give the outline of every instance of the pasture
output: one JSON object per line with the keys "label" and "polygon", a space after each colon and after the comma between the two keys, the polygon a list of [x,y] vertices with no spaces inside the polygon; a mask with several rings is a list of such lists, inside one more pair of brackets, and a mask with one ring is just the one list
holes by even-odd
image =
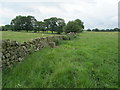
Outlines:
{"label": "pasture", "polygon": [[[3,88],[117,88],[118,86],[118,33],[116,32],[82,32],[84,33],[80,33],[78,37],[71,40],[63,41],[59,41],[60,44],[55,48],[45,48],[30,55],[25,58],[22,63],[20,63],[16,65],[12,68],[3,70],[3,78],[2,82]],[[9,32],[3,32],[3,39],[10,38],[8,39],[16,40],[21,42],[24,41],[41,36],[39,33],[33,33],[15,34],[18,32],[13,32],[9,34]],[[11,34],[13,33],[14,35]]]}
{"label": "pasture", "polygon": [[[2,31],[2,37],[3,41],[5,39],[15,40],[19,42],[23,42],[28,41],[34,38],[43,37],[52,36],[57,34],[51,34],[51,32],[47,33],[41,33],[43,32],[36,33],[32,32],[28,32],[22,31],[24,32],[18,32],[6,31]],[[0,30],[0,32],[1,32],[1,31]]]}

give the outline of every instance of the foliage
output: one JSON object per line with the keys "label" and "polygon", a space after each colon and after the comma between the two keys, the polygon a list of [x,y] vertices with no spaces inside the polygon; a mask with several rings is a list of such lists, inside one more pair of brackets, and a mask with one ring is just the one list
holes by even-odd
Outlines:
{"label": "foliage", "polygon": [[119,32],[120,30],[119,28],[109,29],[100,29],[97,28],[93,29],[89,30],[91,29],[87,29],[87,31],[91,31],[100,32]]}
{"label": "foliage", "polygon": [[73,32],[78,33],[83,31],[84,27],[83,22],[81,20],[77,19],[74,21],[69,21],[65,27],[64,29],[65,33]]}
{"label": "foliage", "polygon": [[17,31],[26,30],[28,33],[28,31],[32,31],[35,25],[35,23],[37,20],[32,16],[24,16],[18,15],[20,16],[16,16],[16,18],[12,19],[11,23],[12,29],[13,31]]}
{"label": "foliage", "polygon": [[54,38],[54,40],[52,41],[54,41],[56,45],[60,45],[62,41],[60,39],[56,38]]}
{"label": "foliage", "polygon": [[65,26],[65,22],[64,19],[59,18],[55,17],[47,18],[49,19],[44,19],[44,22],[40,21],[38,21],[32,16],[24,16],[18,15],[20,16],[16,16],[16,18],[12,19],[11,23],[12,29],[13,31],[17,31],[26,30],[27,32],[30,31],[34,30],[34,32],[43,31],[48,31],[46,32],[51,31],[53,32],[51,33],[56,32],[59,34],[63,32],[63,27]]}
{"label": "foliage", "polygon": [[87,31],[91,31],[91,29],[87,29]]}
{"label": "foliage", "polygon": [[59,34],[63,32],[63,28],[65,25],[65,21],[63,19],[54,17],[50,17],[52,18],[46,19],[44,21],[46,25],[46,29],[51,31],[53,32],[51,33],[56,32]]}
{"label": "foliage", "polygon": [[37,21],[34,16],[24,16],[18,15],[20,16],[16,16],[13,20],[12,18],[11,22],[9,26],[9,29],[8,28],[7,24],[5,27],[2,27],[2,31],[3,31],[7,30],[6,31],[10,29],[10,30],[15,31],[21,31],[23,30],[29,32],[27,31],[32,31],[36,32],[43,31],[43,32],[48,31],[46,32],[51,31],[52,33],[55,32],[58,34],[62,34],[60,33],[64,32],[63,28],[64,30],[65,28],[65,33],[74,32],[78,32],[76,33],[81,32],[82,32],[84,28],[83,22],[79,19],[77,19],[73,21],[69,21],[67,25],[67,27],[64,20],[65,19],[54,17],[50,17],[52,18],[45,19],[42,21]]}
{"label": "foliage", "polygon": [[4,25],[6,26],[1,26],[0,29],[0,31],[7,31],[12,29],[11,25]]}
{"label": "foliage", "polygon": [[98,32],[100,30],[97,28],[96,28],[91,31],[95,31]]}
{"label": "foliage", "polygon": [[40,31],[44,31],[42,32],[46,31],[45,28],[45,23],[41,21],[36,21],[35,23],[34,32]]}

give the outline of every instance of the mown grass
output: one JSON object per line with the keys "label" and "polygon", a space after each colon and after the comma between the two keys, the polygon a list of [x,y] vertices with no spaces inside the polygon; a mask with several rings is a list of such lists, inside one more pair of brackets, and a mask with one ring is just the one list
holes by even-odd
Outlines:
{"label": "mown grass", "polygon": [[47,33],[43,33],[41,32],[37,33],[31,32],[19,32],[7,31],[0,31],[1,32],[2,32],[2,39],[5,40],[6,39],[15,40],[19,42],[23,42],[28,41],[34,38],[43,37],[51,36],[56,35],[58,34],[51,34],[51,32]]}
{"label": "mown grass", "polygon": [[76,38],[72,40],[68,41],[62,41],[62,43],[56,48],[45,48],[26,57],[24,61],[21,63],[16,65],[11,69],[7,69],[3,71],[3,88],[117,88],[118,86],[118,63],[117,65],[118,59],[118,35],[117,33],[107,32],[109,33],[103,32],[105,33],[99,32],[98,33],[92,32],[86,32],[81,34]]}

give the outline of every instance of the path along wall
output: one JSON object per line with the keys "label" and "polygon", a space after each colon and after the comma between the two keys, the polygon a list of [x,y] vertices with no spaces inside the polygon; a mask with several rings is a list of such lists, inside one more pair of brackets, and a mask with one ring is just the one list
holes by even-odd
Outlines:
{"label": "path along wall", "polygon": [[55,36],[51,36],[47,37],[37,38],[27,42],[21,43],[20,43],[16,41],[6,40],[2,40],[2,66],[1,66],[2,68],[9,67],[18,62],[21,62],[24,58],[25,56],[30,54],[43,48],[49,46],[54,47],[56,39],[57,40],[66,40],[70,39],[74,37],[74,34],[72,33],[68,34],[67,36],[65,35]]}

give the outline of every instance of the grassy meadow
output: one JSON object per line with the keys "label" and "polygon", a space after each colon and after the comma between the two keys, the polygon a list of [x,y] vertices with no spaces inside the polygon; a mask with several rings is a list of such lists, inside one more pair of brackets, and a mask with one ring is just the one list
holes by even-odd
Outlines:
{"label": "grassy meadow", "polygon": [[[3,88],[117,88],[118,86],[118,37],[118,33],[116,32],[84,32],[80,34],[77,36],[78,37],[71,40],[63,41],[59,41],[59,45],[55,48],[45,48],[30,55],[25,58],[22,63],[20,63],[16,65],[11,69],[9,69],[3,70],[3,83],[2,81]],[[14,35],[9,35],[10,39],[17,39],[18,41],[27,40],[31,38],[37,37],[40,35],[38,34],[30,33],[26,33],[26,35],[20,36],[16,34],[15,33],[17,32],[14,32]],[[5,33],[3,31],[3,38],[7,37]],[[20,38],[15,38],[17,37],[22,37]]]}
{"label": "grassy meadow", "polygon": [[[22,31],[24,32],[18,32],[6,31],[2,31],[2,39],[5,40],[6,39],[15,40],[19,42],[23,42],[28,41],[34,38],[43,37],[52,36],[57,34],[51,34],[51,32],[47,33],[41,33],[43,32],[36,33],[32,32],[28,32]],[[1,30],[0,32],[1,34]]]}

